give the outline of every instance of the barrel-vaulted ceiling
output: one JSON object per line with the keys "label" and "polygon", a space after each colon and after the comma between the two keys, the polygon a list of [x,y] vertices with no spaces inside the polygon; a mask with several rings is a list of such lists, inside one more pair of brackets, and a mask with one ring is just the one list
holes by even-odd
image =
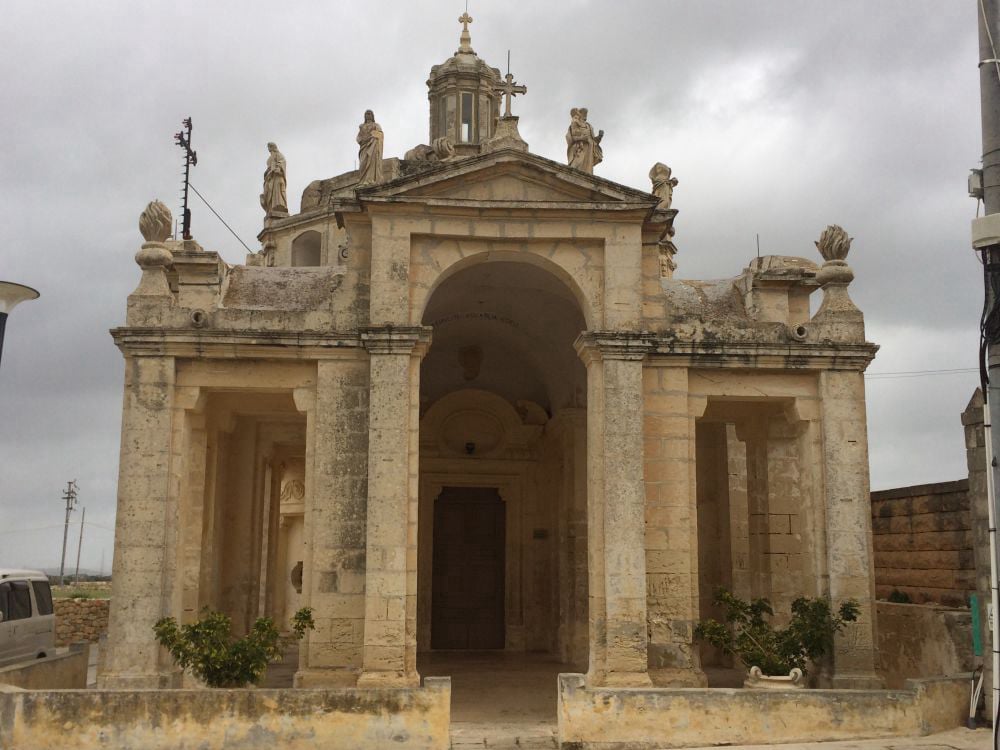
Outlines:
{"label": "barrel-vaulted ceiling", "polygon": [[465,388],[489,390],[515,404],[520,400],[534,401],[552,414],[562,408],[586,404],[586,372],[572,345],[585,326],[584,318],[571,291],[556,277],[535,265],[506,261],[480,263],[457,273],[442,283],[429,300],[422,323],[433,327],[433,343],[421,366],[421,405],[424,410],[449,392]]}

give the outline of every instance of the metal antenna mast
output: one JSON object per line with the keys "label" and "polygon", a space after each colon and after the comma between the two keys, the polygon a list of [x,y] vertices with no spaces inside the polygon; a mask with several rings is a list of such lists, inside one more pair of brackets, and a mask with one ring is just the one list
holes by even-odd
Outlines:
{"label": "metal antenna mast", "polygon": [[68,532],[71,513],[77,501],[77,487],[76,480],[67,482],[67,487],[62,496],[62,498],[66,503],[64,531],[59,581],[60,586],[64,585],[65,558],[68,536]]}
{"label": "metal antenna mast", "polygon": [[188,203],[190,168],[197,165],[197,154],[191,147],[192,119],[188,117],[181,121],[185,129],[175,134],[174,137],[176,144],[185,150],[185,166],[183,188],[182,221],[182,239],[191,241],[191,215]]}

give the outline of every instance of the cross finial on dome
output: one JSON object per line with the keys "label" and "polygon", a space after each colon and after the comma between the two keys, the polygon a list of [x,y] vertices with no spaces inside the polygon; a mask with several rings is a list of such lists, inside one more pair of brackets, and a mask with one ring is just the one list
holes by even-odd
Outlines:
{"label": "cross finial on dome", "polygon": [[466,12],[457,20],[463,24],[463,30],[460,37],[460,46],[458,52],[463,53],[475,53],[471,46],[471,34],[470,36],[468,25],[473,22],[473,18]]}

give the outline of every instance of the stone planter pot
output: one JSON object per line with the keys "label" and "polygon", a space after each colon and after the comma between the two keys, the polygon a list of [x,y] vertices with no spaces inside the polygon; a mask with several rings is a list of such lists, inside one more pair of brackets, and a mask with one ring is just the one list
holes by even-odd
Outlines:
{"label": "stone planter pot", "polygon": [[749,674],[743,685],[745,689],[768,690],[779,690],[802,689],[806,687],[802,670],[794,667],[787,676],[764,675],[759,667],[754,666],[749,669]]}

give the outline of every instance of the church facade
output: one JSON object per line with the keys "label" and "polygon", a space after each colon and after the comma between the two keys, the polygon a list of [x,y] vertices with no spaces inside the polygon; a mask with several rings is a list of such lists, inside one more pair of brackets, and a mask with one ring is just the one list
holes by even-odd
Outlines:
{"label": "church facade", "polygon": [[816,243],[824,260],[763,256],[729,279],[708,282],[675,279],[673,177],[663,163],[653,166],[649,192],[594,176],[602,148],[584,109],[573,109],[564,164],[531,153],[519,134],[510,97],[525,90],[474,54],[466,25],[458,52],[430,72],[428,141],[399,158],[383,158],[381,128],[372,112],[359,129],[360,170],[309,184],[297,213],[289,213],[284,192],[284,156],[272,148],[261,201],[266,213],[260,251],[234,267],[191,240],[168,240],[170,220],[153,204],[143,216],[142,279],[129,299],[126,325],[111,332],[125,359],[126,374],[109,646],[98,677],[105,687],[168,687],[180,684],[178,672],[154,642],[152,623],[165,615],[190,623],[205,606],[228,614],[239,633],[261,615],[285,622],[299,606],[311,606],[316,625],[301,645],[295,686],[413,686],[420,682],[418,655],[441,650],[545,653],[586,673],[588,686],[705,686],[707,672],[732,665],[692,636],[697,620],[716,615],[712,593],[721,585],[744,597],[768,596],[781,617],[796,597],[823,595],[860,602],[861,617],[838,637],[827,681],[838,688],[877,686],[864,372],[877,348],[865,340],[863,317],[848,296],[847,234],[830,226]]}

